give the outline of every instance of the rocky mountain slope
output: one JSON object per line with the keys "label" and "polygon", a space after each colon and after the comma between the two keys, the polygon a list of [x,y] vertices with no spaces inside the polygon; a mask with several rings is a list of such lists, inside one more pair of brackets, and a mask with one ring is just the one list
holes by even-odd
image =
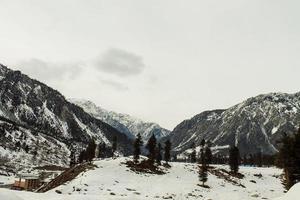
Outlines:
{"label": "rocky mountain slope", "polygon": [[12,173],[29,170],[36,166],[56,165],[57,166],[67,166],[70,152],[66,144],[52,137],[52,136],[37,130],[16,123],[1,117],[0,118],[0,174],[6,174],[12,172]]}
{"label": "rocky mountain slope", "polygon": [[75,99],[71,99],[70,101],[79,106],[83,108],[86,112],[99,119],[107,123],[118,130],[128,135],[128,137],[133,138],[138,134],[140,134],[144,142],[148,141],[152,134],[154,134],[158,140],[159,139],[168,135],[170,131],[159,126],[158,124],[154,123],[145,122],[141,120],[126,114],[117,113],[112,111],[108,111],[96,105],[91,101]]}
{"label": "rocky mountain slope", "polygon": [[247,100],[228,109],[222,110],[218,110],[206,111],[197,115],[190,119],[184,121],[174,128],[169,137],[172,141],[174,151],[180,153],[190,148],[193,141],[198,146],[203,138],[212,142],[217,152],[226,150],[231,145],[236,145],[240,148],[241,154],[256,153],[260,151],[265,154],[273,154],[277,152],[278,145],[277,141],[281,138],[282,133],[292,134],[296,131],[300,124],[300,93],[293,94],[275,93],[270,93],[247,99]]}
{"label": "rocky mountain slope", "polygon": [[[57,91],[38,81],[30,78],[19,71],[14,71],[0,64],[0,116],[17,124],[28,127],[28,129],[33,129],[46,134],[53,139],[61,142],[70,148],[71,146],[77,149],[85,146],[92,138],[98,142],[106,142],[109,146],[114,136],[116,136],[119,144],[117,149],[123,154],[127,154],[131,152],[131,140],[126,135],[102,121],[93,117],[81,108],[67,101],[64,96]],[[3,129],[0,133],[2,142],[0,146],[3,147],[3,143],[8,142],[6,146],[13,146],[17,139],[7,140],[8,135],[12,132]],[[28,132],[24,130],[24,135],[29,135]]]}

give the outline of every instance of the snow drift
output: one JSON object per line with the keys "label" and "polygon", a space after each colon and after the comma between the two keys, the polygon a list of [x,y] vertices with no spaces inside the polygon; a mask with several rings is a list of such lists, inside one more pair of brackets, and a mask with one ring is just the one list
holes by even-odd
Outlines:
{"label": "snow drift", "polygon": [[282,197],[275,199],[278,200],[296,200],[300,198],[300,183],[295,184],[283,197]]}

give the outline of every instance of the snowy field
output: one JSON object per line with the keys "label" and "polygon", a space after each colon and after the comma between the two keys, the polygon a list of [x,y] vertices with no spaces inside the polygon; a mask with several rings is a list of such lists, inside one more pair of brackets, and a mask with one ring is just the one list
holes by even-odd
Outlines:
{"label": "snowy field", "polygon": [[12,184],[14,182],[15,178],[16,177],[10,176],[6,176],[0,175],[0,187],[3,185]]}
{"label": "snowy field", "polygon": [[[179,163],[171,163],[172,167],[165,175],[137,174],[128,169],[125,165],[121,164],[126,159],[120,158],[115,160],[107,159],[109,160],[95,161],[97,168],[80,174],[77,178],[70,182],[46,193],[39,194],[27,192],[12,191],[4,189],[0,189],[0,194],[7,195],[6,200],[71,200],[75,200],[79,199],[90,200],[106,199],[110,200],[123,199],[133,200],[150,199],[175,199],[182,200],[186,199],[221,200],[275,199],[284,195],[284,190],[279,177],[281,170],[274,168],[263,168],[241,167],[239,171],[246,176],[242,179],[233,179],[239,183],[234,184],[212,174],[209,174],[207,185],[211,187],[208,189],[196,185],[199,184],[197,170],[197,165],[193,164]],[[227,166],[216,166],[217,168],[228,169]],[[14,194],[15,198],[10,199],[7,197]],[[56,194],[58,189],[62,194]],[[261,174],[261,177],[256,174]],[[285,200],[284,198],[279,200]]]}

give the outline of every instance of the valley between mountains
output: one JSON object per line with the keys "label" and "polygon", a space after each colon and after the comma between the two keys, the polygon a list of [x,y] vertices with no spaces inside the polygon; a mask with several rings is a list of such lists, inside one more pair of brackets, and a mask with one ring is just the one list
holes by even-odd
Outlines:
{"label": "valley between mountains", "polygon": [[[282,170],[274,167],[268,168],[258,168],[244,165],[239,171],[246,176],[242,179],[233,177],[235,184],[230,183],[216,174],[228,170],[225,165],[215,165],[208,173],[208,184],[210,188],[202,188],[197,185],[197,164],[175,162],[177,161],[190,161],[191,153],[195,150],[197,155],[201,153],[203,139],[208,142],[214,156],[224,156],[228,155],[230,147],[235,146],[239,148],[240,157],[259,154],[273,156],[279,152],[280,148],[279,142],[284,134],[292,137],[300,126],[300,93],[291,94],[281,93],[275,93],[263,94],[250,98],[227,109],[205,111],[183,121],[172,130],[168,130],[153,122],[146,122],[129,115],[107,110],[87,100],[67,98],[58,91],[37,80],[33,79],[19,71],[15,71],[0,64],[0,187],[8,187],[19,174],[29,173],[41,177],[47,182],[51,181],[69,167],[72,158],[79,160],[78,156],[93,140],[97,146],[101,144],[113,149],[117,140],[113,158],[97,159],[90,161],[94,167],[81,172],[73,179],[45,193],[41,194],[26,192],[12,192],[5,189],[0,189],[0,199],[4,198],[13,200],[58,199],[99,199],[98,197],[106,199],[211,199],[215,200],[254,199],[273,199],[284,194],[284,188],[282,184]],[[154,136],[157,143],[164,145],[167,141],[171,142],[171,158],[170,167],[162,168],[164,175],[136,173],[127,168],[124,163],[131,157],[134,151],[134,143],[139,135],[141,139],[141,155],[148,155],[147,142]]]}

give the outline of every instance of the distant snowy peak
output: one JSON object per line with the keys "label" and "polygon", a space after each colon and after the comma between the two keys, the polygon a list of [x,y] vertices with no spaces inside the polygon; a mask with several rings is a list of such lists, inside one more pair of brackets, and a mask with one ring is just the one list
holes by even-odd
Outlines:
{"label": "distant snowy peak", "polygon": [[69,98],[68,100],[71,102],[84,108],[84,110],[90,114],[95,115],[99,114],[103,115],[107,113],[108,111],[102,108],[97,106],[92,102],[88,100],[83,99]]}
{"label": "distant snowy peak", "polygon": [[277,142],[282,136],[283,132],[290,134],[293,134],[300,125],[300,93],[291,94],[279,93],[269,93],[250,98],[241,103],[229,108],[225,110],[220,110],[206,111],[197,115],[190,119],[182,122],[173,130],[169,137],[173,143],[174,151],[178,152],[182,152],[190,148],[192,143],[199,145],[202,139],[210,140],[213,144],[218,146],[237,145],[243,154],[248,153],[254,153],[261,151],[266,154],[272,154],[277,152]]}
{"label": "distant snowy peak", "polygon": [[137,118],[131,116],[127,114],[118,113],[104,109],[96,105],[92,102],[87,100],[77,99],[70,99],[70,101],[84,109],[84,111],[90,114],[94,117],[99,119],[107,123],[122,132],[128,135],[129,137],[134,138],[136,135],[141,134],[143,140],[146,141],[152,136],[150,135],[154,134],[158,140],[159,139],[166,136],[171,132],[168,130],[163,128],[155,123],[145,122]]}

